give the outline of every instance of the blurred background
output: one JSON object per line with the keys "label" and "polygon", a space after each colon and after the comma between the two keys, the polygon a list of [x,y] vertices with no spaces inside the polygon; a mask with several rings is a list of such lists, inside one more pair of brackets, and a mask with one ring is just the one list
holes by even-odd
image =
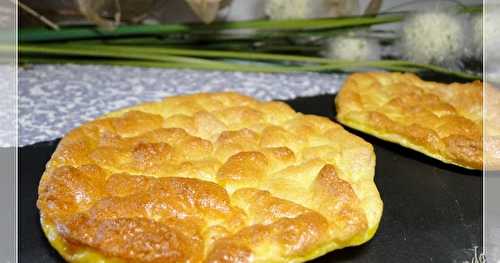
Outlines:
{"label": "blurred background", "polygon": [[[193,10],[190,6],[190,2],[213,2],[218,3],[220,8],[216,15],[216,21],[231,21],[261,19],[266,17],[265,7],[268,0],[211,0],[207,1],[185,0],[21,0],[19,1],[35,10],[40,14],[61,25],[87,24],[91,23],[82,14],[79,8],[79,4],[94,3],[93,5],[102,10],[100,15],[111,17],[117,1],[119,1],[122,11],[122,19],[134,23],[142,23],[195,22],[203,20]],[[443,6],[456,5],[458,2],[465,5],[477,5],[482,4],[481,0],[440,1],[430,0],[411,1],[407,0],[380,0],[381,6],[380,11],[422,10],[434,8],[437,2]],[[330,15],[358,15],[367,8],[371,0],[330,0],[325,2],[335,9]],[[19,20],[20,26],[30,26],[41,25],[40,21],[26,12],[21,10]],[[324,0],[316,0],[308,2],[319,2]],[[293,1],[289,2],[307,2],[307,1]]]}

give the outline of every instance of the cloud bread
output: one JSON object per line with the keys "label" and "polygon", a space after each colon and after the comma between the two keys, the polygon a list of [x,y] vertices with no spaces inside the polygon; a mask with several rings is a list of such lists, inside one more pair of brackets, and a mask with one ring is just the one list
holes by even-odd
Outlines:
{"label": "cloud bread", "polygon": [[333,250],[364,243],[374,235],[380,221],[383,205],[373,180],[375,157],[372,146],[326,118],[298,113],[282,102],[262,102],[234,93],[207,93],[166,98],[160,102],[147,103],[115,112],[85,124],[69,133],[62,139],[48,164],[40,182],[37,206],[40,210],[42,227],[49,241],[68,262],[299,262],[315,258]]}
{"label": "cloud bread", "polygon": [[348,126],[388,141],[394,142],[445,162],[471,169],[482,169],[483,160],[482,133],[482,85],[480,81],[464,84],[444,84],[420,80],[415,74],[390,73],[355,73],[348,77],[336,99],[337,119],[342,123]]}

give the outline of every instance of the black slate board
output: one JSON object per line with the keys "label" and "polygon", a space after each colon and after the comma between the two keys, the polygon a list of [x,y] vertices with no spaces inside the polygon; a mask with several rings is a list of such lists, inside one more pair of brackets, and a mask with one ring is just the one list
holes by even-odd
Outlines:
{"label": "black slate board", "polygon": [[[375,180],[384,202],[384,211],[378,232],[372,240],[362,246],[335,251],[317,259],[315,262],[461,262],[473,259],[475,246],[482,247],[482,205],[483,197],[481,172],[468,170],[445,164],[424,155],[352,130],[351,131],[374,145],[377,157]],[[35,206],[38,183],[47,162],[58,143],[57,141],[42,143],[19,148],[19,262],[63,262],[45,239],[40,227],[38,211]],[[334,119],[333,98],[332,94],[307,98],[300,98],[286,102],[296,110],[304,113],[322,115]]]}

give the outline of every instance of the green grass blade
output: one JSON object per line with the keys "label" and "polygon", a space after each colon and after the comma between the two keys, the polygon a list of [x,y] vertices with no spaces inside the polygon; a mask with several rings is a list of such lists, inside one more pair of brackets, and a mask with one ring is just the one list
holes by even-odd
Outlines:
{"label": "green grass blade", "polygon": [[140,36],[164,35],[174,33],[204,33],[211,34],[216,31],[243,29],[270,30],[274,31],[279,30],[296,30],[300,31],[311,30],[339,28],[353,26],[364,26],[387,23],[398,22],[404,17],[400,15],[375,16],[370,16],[339,18],[319,19],[289,20],[262,20],[244,21],[217,23],[209,25],[199,24],[178,24],[156,25],[132,25],[120,26],[112,31],[86,27],[78,28],[62,28],[58,32],[40,28],[34,29],[23,29],[19,30],[18,38],[20,42],[35,42],[64,41],[86,39],[99,39]]}
{"label": "green grass blade", "polygon": [[163,54],[164,55],[159,55],[134,52],[130,52],[130,50],[118,49],[111,48],[106,49],[100,48],[101,49],[83,48],[63,48],[47,45],[19,45],[18,50],[21,54],[35,54],[58,55],[74,56],[93,57],[118,58],[125,59],[147,60],[168,62],[189,63],[204,64],[208,66],[222,66],[226,64],[215,61],[188,57],[182,57]]}
{"label": "green grass blade", "polygon": [[[292,55],[283,55],[245,52],[200,50],[187,49],[139,47],[123,46],[95,45],[56,44],[38,45],[25,45],[19,45],[19,51],[21,55],[30,54],[38,54],[68,56],[95,57],[100,57],[116,59],[140,60],[144,61],[155,62],[180,63],[184,65],[190,65],[196,68],[219,70],[230,70],[260,72],[302,72],[307,71],[326,72],[334,70],[347,70],[367,68],[375,68],[404,71],[427,70],[458,77],[466,79],[480,79],[480,76],[475,75],[463,72],[456,72],[440,67],[434,65],[418,64],[412,62],[397,60],[363,61],[350,61],[334,60],[326,58],[312,57]],[[283,65],[278,66],[267,66],[224,62],[205,59],[200,58],[250,60],[278,62]],[[300,65],[295,64],[282,64],[288,62],[300,63]]]}
{"label": "green grass blade", "polygon": [[[288,73],[311,72],[325,72],[345,70],[350,68],[355,69],[357,65],[346,66],[344,65],[336,65],[310,66],[294,67],[272,66],[259,66],[240,64],[232,64],[228,63],[229,67],[210,66],[205,64],[189,63],[183,63],[152,61],[132,60],[112,59],[108,60],[98,59],[100,60],[92,59],[59,58],[55,57],[47,58],[21,56],[19,60],[21,63],[34,64],[87,64],[110,65],[122,66],[145,67],[171,68],[188,69],[210,70],[231,71],[263,73]],[[400,67],[388,67],[385,69],[394,70],[401,70],[401,69],[414,71],[417,69],[412,69]]]}
{"label": "green grass blade", "polygon": [[400,60],[390,60],[368,61],[357,62],[341,60],[334,60],[327,58],[305,56],[289,55],[271,54],[251,52],[229,51],[222,51],[191,49],[165,48],[122,46],[96,45],[81,45],[67,44],[65,45],[53,45],[65,49],[84,50],[88,49],[95,50],[108,50],[119,51],[123,53],[137,53],[161,55],[197,57],[210,58],[226,58],[246,60],[256,60],[282,62],[292,62],[309,63],[343,65],[355,65],[355,67],[371,67],[388,69],[397,67],[404,68],[416,68],[423,69],[467,79],[480,79],[480,76],[474,75],[468,73],[462,72],[451,71],[445,68],[433,65],[425,64],[421,64]]}

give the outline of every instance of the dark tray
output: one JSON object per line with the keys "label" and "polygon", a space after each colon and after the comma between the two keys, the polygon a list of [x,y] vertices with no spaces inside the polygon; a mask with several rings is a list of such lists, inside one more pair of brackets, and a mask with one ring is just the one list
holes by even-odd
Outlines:
{"label": "dark tray", "polygon": [[[483,197],[481,172],[468,170],[445,164],[414,151],[375,138],[355,131],[351,131],[374,145],[377,158],[375,180],[384,203],[384,210],[379,230],[372,240],[361,246],[334,251],[316,260],[315,262],[457,262],[470,261],[474,255],[474,247],[482,247],[482,205]],[[44,237],[40,226],[38,210],[35,205],[37,196],[37,187],[45,165],[58,143],[58,140],[19,148],[19,262],[62,262],[61,258]],[[322,115],[334,119],[333,98],[332,94],[286,101],[296,110],[304,113]]]}

